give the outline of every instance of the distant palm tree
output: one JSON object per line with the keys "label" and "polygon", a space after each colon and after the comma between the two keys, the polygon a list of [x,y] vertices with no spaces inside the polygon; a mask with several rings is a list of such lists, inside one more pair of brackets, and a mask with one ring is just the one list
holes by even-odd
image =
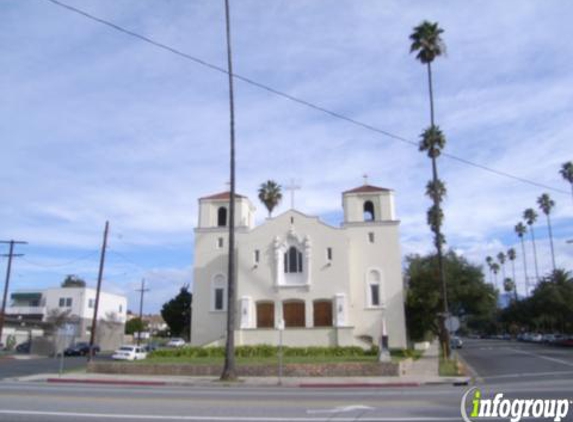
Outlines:
{"label": "distant palm tree", "polygon": [[489,270],[490,278],[490,283],[493,284],[493,274],[492,269],[493,259],[491,256],[487,256],[485,259],[487,265]]}
{"label": "distant palm tree", "polygon": [[497,280],[497,275],[500,269],[500,267],[498,263],[494,262],[492,265],[492,270],[494,274],[495,283],[495,287],[498,288],[499,288]]}
{"label": "distant palm tree", "polygon": [[573,161],[568,161],[570,162],[563,163],[560,172],[561,176],[571,185],[572,193],[572,197],[573,195]]}
{"label": "distant palm tree", "polygon": [[536,221],[538,216],[534,209],[529,208],[524,211],[523,217],[530,228],[530,232],[533,249],[534,255],[534,261],[536,277],[536,281],[539,282],[539,274],[537,260],[536,248],[534,232],[533,225]]}
{"label": "distant palm tree", "polygon": [[537,200],[539,207],[546,216],[547,220],[548,230],[550,241],[551,252],[552,260],[552,268],[554,272],[556,270],[555,257],[553,241],[552,229],[550,215],[552,209],[555,205],[555,203],[550,197],[547,193],[543,193]]}
{"label": "distant palm tree", "polygon": [[[507,252],[507,257],[508,259],[511,263],[512,269],[512,273],[514,284],[517,285],[515,272],[515,268],[516,252],[514,248],[510,248]],[[515,292],[516,298],[517,301],[517,287]]]}
{"label": "distant palm tree", "polygon": [[497,258],[501,266],[501,267],[503,278],[504,280],[506,277],[505,268],[506,256],[503,252],[499,252],[497,255]]}
{"label": "distant palm tree", "polygon": [[417,59],[427,67],[430,107],[430,127],[424,131],[420,145],[420,151],[427,151],[432,163],[432,188],[429,193],[434,205],[428,210],[428,221],[434,234],[434,241],[437,251],[438,269],[441,286],[441,297],[443,313],[440,323],[441,333],[440,338],[445,357],[448,360],[450,353],[449,334],[445,326],[445,317],[449,314],[447,293],[442,248],[445,238],[441,231],[443,216],[440,204],[445,193],[445,185],[439,180],[436,160],[445,144],[445,138],[434,122],[434,107],[431,64],[435,58],[445,53],[445,45],[441,37],[443,29],[439,28],[438,23],[423,21],[420,25],[416,26],[410,36],[411,43],[410,52],[417,52]]}
{"label": "distant palm tree", "polygon": [[505,278],[504,281],[504,291],[507,293],[513,292],[514,294],[514,300],[517,301],[517,294],[515,282],[510,278]]}
{"label": "distant palm tree", "polygon": [[258,197],[260,201],[264,204],[267,209],[269,214],[269,218],[271,217],[273,209],[279,204],[282,198],[281,186],[274,181],[269,180],[259,186]]}
{"label": "distant palm tree", "polygon": [[521,222],[519,222],[514,229],[520,240],[522,247],[522,251],[524,270],[525,283],[526,295],[527,297],[529,294],[529,284],[527,270],[526,255],[525,250],[524,235],[527,231],[527,227]]}

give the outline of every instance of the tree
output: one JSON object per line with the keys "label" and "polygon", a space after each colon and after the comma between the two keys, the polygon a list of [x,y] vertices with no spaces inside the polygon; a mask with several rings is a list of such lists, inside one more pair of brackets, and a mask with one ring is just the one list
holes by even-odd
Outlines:
{"label": "tree", "polygon": [[[444,266],[452,314],[460,317],[472,329],[479,330],[482,325],[491,321],[496,310],[496,293],[492,286],[484,282],[481,268],[470,263],[465,258],[450,251],[444,257]],[[436,335],[441,334],[441,324],[439,315],[442,311],[440,291],[435,288],[440,278],[437,271],[437,262],[435,253],[426,256],[414,255],[406,256],[406,277],[408,282],[406,294],[406,316],[409,335],[412,341],[416,341],[424,339],[428,333]]]}
{"label": "tree", "polygon": [[235,324],[236,294],[235,265],[235,223],[234,219],[235,211],[235,188],[236,184],[235,175],[235,125],[233,75],[230,19],[229,0],[225,0],[225,18],[227,53],[227,68],[229,91],[229,107],[230,113],[229,117],[230,131],[230,181],[229,234],[227,268],[227,316],[226,337],[225,358],[223,370],[221,376],[221,380],[233,380],[237,378],[235,360],[235,342],[234,338]]}
{"label": "tree", "polygon": [[67,275],[63,282],[61,283],[61,287],[64,288],[81,288],[86,287],[86,282],[81,278],[76,275],[71,274],[73,275]]}
{"label": "tree", "polygon": [[500,252],[497,254],[497,258],[501,267],[503,278],[504,280],[506,277],[505,268],[506,256],[504,252]]}
{"label": "tree", "polygon": [[269,214],[269,218],[271,217],[273,209],[279,204],[282,198],[281,186],[271,179],[266,182],[261,184],[259,188],[258,195],[260,201],[264,204],[267,209]]}
{"label": "tree", "polygon": [[126,322],[125,327],[125,334],[132,335],[136,333],[138,333],[146,331],[148,325],[146,321],[142,321],[139,317],[135,317]]}
{"label": "tree", "polygon": [[190,293],[188,284],[181,288],[177,296],[164,304],[161,311],[161,314],[166,323],[169,327],[172,335],[175,336],[182,337],[188,340],[190,339],[191,305],[192,307],[192,293]]}
{"label": "tree", "polygon": [[514,294],[514,300],[518,301],[517,300],[517,296],[516,285],[514,281],[510,278],[505,278],[503,283],[504,291],[507,293],[513,292]]}
{"label": "tree", "polygon": [[498,263],[494,262],[492,265],[492,270],[494,274],[495,284],[496,289],[499,289],[497,278],[497,275],[500,269],[500,265]]}
{"label": "tree", "polygon": [[485,260],[489,270],[490,278],[490,283],[493,284],[493,273],[492,269],[493,259],[491,256],[487,256]]}
{"label": "tree", "polygon": [[536,277],[536,281],[539,281],[539,274],[537,260],[536,248],[534,232],[533,225],[536,222],[538,214],[531,208],[529,208],[524,211],[523,217],[530,228],[530,232],[533,249],[534,255],[534,261]]}
{"label": "tree", "polygon": [[555,203],[550,197],[547,193],[543,193],[537,200],[539,207],[546,216],[547,220],[548,231],[550,242],[551,253],[552,259],[552,270],[555,271],[556,269],[554,248],[553,241],[552,229],[550,215],[552,209],[555,205]]}
{"label": "tree", "polygon": [[560,173],[564,180],[568,182],[571,186],[572,192],[572,197],[573,195],[573,160],[562,164],[562,168],[560,169]]}
{"label": "tree", "polygon": [[525,250],[524,235],[527,231],[527,227],[521,222],[519,222],[514,229],[520,240],[522,248],[522,252],[524,269],[525,284],[526,292],[526,296],[530,295],[529,294],[529,284],[527,270],[526,255]]}
{"label": "tree", "polygon": [[444,183],[439,180],[436,160],[445,145],[445,137],[434,121],[434,108],[431,63],[438,57],[445,53],[445,44],[440,35],[445,31],[439,27],[437,23],[423,21],[420,25],[416,26],[410,36],[411,43],[410,52],[417,52],[416,58],[427,67],[430,108],[430,127],[423,132],[419,147],[420,151],[426,152],[431,159],[432,165],[432,180],[426,193],[432,200],[433,204],[428,213],[428,222],[434,235],[434,241],[437,251],[439,282],[441,286],[441,299],[443,312],[441,324],[441,333],[440,337],[445,357],[449,358],[450,351],[449,336],[445,326],[445,317],[449,314],[446,279],[445,279],[442,247],[445,242],[445,237],[441,231],[443,220],[443,213],[441,209],[441,204],[446,192]]}
{"label": "tree", "polygon": [[515,261],[517,256],[514,248],[511,248],[507,250],[507,257],[510,262],[511,262],[512,270],[512,278],[515,288],[515,300],[518,300],[517,289],[517,285],[515,271]]}

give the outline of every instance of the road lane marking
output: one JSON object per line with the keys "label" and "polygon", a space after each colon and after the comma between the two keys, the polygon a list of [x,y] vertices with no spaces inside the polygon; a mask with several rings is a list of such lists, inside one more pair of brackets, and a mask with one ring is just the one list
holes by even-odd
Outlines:
{"label": "road lane marking", "polygon": [[[34,411],[20,410],[0,410],[0,414],[26,416],[43,416],[81,418],[131,419],[150,420],[202,421],[225,421],[279,422],[324,422],[324,418],[308,417],[264,417],[242,416],[190,416],[168,415],[148,415],[126,414],[106,414],[67,412]],[[445,421],[459,421],[459,416],[453,417],[445,417],[368,417],[368,421],[375,422],[422,422]],[[356,417],[351,418],[339,417],[335,421],[344,422],[356,422]]]}
{"label": "road lane marking", "polygon": [[360,411],[375,410],[375,408],[363,405],[349,405],[347,406],[340,406],[335,408],[327,409],[311,409],[307,410],[307,414],[312,414],[331,413],[336,414],[349,412]]}
{"label": "road lane marking", "polygon": [[530,352],[515,348],[511,348],[511,350],[524,354],[529,355],[557,363],[573,367],[573,362],[566,361],[561,359],[554,358],[546,356],[536,353]]}
{"label": "road lane marking", "polygon": [[541,376],[564,375],[573,375],[573,371],[554,371],[552,372],[542,372],[522,373],[512,374],[500,375],[488,376],[482,377],[486,380],[501,379],[510,378],[531,377],[538,376],[543,377]]}

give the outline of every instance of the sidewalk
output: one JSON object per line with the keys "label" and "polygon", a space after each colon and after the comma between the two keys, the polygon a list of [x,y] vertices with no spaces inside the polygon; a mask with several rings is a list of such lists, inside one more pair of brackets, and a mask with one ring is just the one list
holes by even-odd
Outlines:
{"label": "sidewalk", "polygon": [[145,386],[180,386],[213,387],[225,386],[236,387],[266,387],[279,386],[298,388],[384,388],[415,387],[423,385],[468,385],[471,381],[470,377],[442,377],[438,376],[439,360],[438,343],[433,343],[420,359],[412,362],[405,368],[405,372],[401,376],[393,377],[283,377],[281,381],[276,377],[241,377],[238,381],[232,382],[221,381],[215,377],[168,376],[156,375],[148,375],[144,376],[116,374],[106,374],[78,372],[60,374],[41,374],[11,379],[16,381],[63,383],[74,383],[120,385]]}

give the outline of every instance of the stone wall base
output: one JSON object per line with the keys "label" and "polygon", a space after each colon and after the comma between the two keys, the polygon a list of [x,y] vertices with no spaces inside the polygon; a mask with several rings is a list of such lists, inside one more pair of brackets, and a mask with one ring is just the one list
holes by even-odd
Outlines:
{"label": "stone wall base", "polygon": [[[366,363],[347,363],[285,364],[283,368],[283,377],[325,377],[400,376],[400,365],[394,362]],[[92,373],[143,375],[188,376],[220,376],[222,372],[222,365],[161,364],[147,364],[120,362],[93,361],[88,364],[87,371]],[[278,365],[237,365],[237,376],[278,377]]]}

